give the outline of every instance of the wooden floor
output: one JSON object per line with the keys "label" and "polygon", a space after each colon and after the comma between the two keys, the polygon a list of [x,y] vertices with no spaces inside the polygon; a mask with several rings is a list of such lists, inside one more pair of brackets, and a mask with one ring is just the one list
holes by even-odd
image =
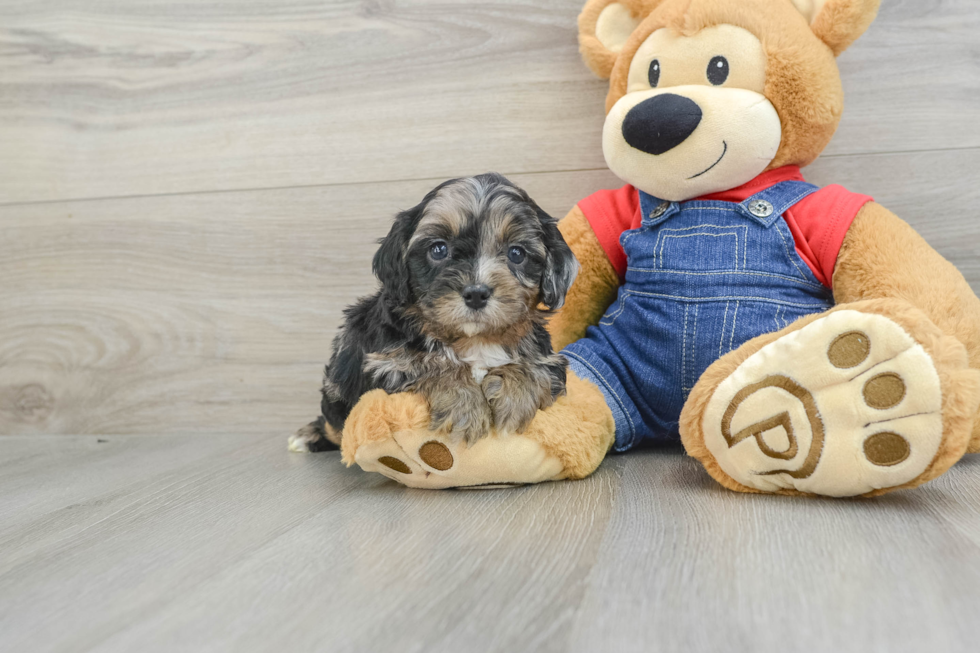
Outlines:
{"label": "wooden floor", "polygon": [[[284,436],[316,414],[320,373],[343,306],[373,287],[368,260],[394,214],[444,178],[494,169],[508,175],[559,217],[591,191],[622,185],[604,167],[600,144],[605,86],[578,59],[574,20],[583,0],[234,0],[186,3],[158,0],[0,0],[0,651],[634,651],[975,651],[980,600],[980,457],[969,458],[928,487],[871,501],[812,501],[735,495],[719,489],[680,449],[644,451],[611,458],[587,481],[492,491],[418,492],[340,466],[335,454],[287,455]],[[847,103],[838,135],[806,177],[867,193],[911,223],[980,290],[980,68],[977,57],[980,11],[976,0],[885,0],[878,21],[840,60]]]}
{"label": "wooden floor", "polygon": [[371,651],[552,651],[593,653],[597,651],[976,651],[980,579],[980,456],[973,456],[927,487],[874,500],[809,500],[734,495],[716,485],[679,449],[645,451],[611,458],[588,480],[512,489],[438,492],[403,489],[381,478],[341,467],[337,454],[289,455],[280,440],[263,436],[12,437],[0,439],[0,649],[7,651]]}

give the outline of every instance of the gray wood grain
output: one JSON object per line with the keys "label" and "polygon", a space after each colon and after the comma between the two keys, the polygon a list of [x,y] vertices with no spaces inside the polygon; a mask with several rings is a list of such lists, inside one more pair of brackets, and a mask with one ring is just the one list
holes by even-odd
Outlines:
{"label": "gray wood grain", "polygon": [[[368,264],[395,211],[415,204],[432,185],[430,181],[309,188],[39,204],[0,207],[0,354],[0,434],[59,433],[287,433],[317,415],[319,379],[342,308],[375,287]],[[947,152],[840,157],[818,161],[807,173],[816,183],[840,183],[870,194],[912,224],[980,290],[980,223],[966,207],[980,204],[980,185],[960,183],[954,172],[980,168],[980,148]],[[548,211],[561,216],[577,201],[597,189],[621,185],[608,170],[514,176]]]}
{"label": "gray wood grain", "polygon": [[717,487],[694,461],[673,448],[610,457],[591,479],[507,490],[425,492],[408,490],[386,480],[341,467],[335,454],[289,455],[278,438],[230,436],[0,437],[0,649],[15,651],[485,651],[868,651],[975,650],[974,621],[980,600],[980,456],[967,457],[945,477],[923,488],[868,501],[811,500],[737,495]]}
{"label": "gray wood grain", "polygon": [[[279,2],[249,0],[175,5],[161,0],[0,2],[0,202],[12,202],[449,177],[491,169],[514,173],[604,168],[600,142],[606,84],[592,77],[578,56],[574,21],[583,0],[498,0],[487,3],[442,0]],[[839,60],[848,101],[843,123],[827,155],[979,147],[980,70],[974,63],[980,21],[974,0],[888,0],[870,32]]]}
{"label": "gray wood grain", "polygon": [[603,613],[602,620],[583,620],[572,633],[582,650],[630,650],[643,641],[648,650],[875,651],[976,650],[975,619],[980,603],[976,529],[980,519],[976,491],[980,457],[970,455],[939,482],[914,491],[892,494],[875,501],[851,500],[781,501],[773,497],[733,495],[711,482],[698,467],[659,457],[649,461],[657,470],[639,468],[622,483],[630,488],[630,502],[620,502],[610,521],[582,613]]}

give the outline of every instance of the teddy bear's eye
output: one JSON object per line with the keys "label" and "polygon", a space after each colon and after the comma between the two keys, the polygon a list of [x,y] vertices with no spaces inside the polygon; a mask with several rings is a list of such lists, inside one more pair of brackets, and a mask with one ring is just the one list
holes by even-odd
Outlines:
{"label": "teddy bear's eye", "polygon": [[658,85],[660,77],[660,65],[659,60],[655,59],[650,64],[648,74],[649,83],[652,88],[656,88]]}
{"label": "teddy bear's eye", "polygon": [[729,64],[726,58],[722,56],[715,56],[710,61],[707,68],[707,77],[709,82],[713,85],[717,86],[723,84],[727,79],[729,75]]}

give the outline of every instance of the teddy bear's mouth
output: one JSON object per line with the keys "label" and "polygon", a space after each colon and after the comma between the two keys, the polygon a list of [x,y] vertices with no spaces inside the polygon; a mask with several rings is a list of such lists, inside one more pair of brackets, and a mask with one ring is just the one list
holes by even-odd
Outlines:
{"label": "teddy bear's mouth", "polygon": [[688,178],[688,180],[696,178],[701,176],[705,174],[718,165],[727,153],[727,142],[723,140],[723,151],[719,158],[710,166],[706,169],[701,172],[694,175]]}

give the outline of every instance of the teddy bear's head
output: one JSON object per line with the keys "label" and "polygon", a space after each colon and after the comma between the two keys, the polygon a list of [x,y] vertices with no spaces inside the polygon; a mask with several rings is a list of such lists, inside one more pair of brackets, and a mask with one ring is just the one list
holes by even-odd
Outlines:
{"label": "teddy bear's head", "polygon": [[740,186],[766,170],[790,164],[807,166],[830,141],[838,124],[844,99],[835,58],[867,29],[876,14],[880,0],[589,0],[579,18],[579,39],[584,60],[598,76],[610,79],[603,136],[603,151],[609,168],[625,181],[658,198],[679,201]]}

